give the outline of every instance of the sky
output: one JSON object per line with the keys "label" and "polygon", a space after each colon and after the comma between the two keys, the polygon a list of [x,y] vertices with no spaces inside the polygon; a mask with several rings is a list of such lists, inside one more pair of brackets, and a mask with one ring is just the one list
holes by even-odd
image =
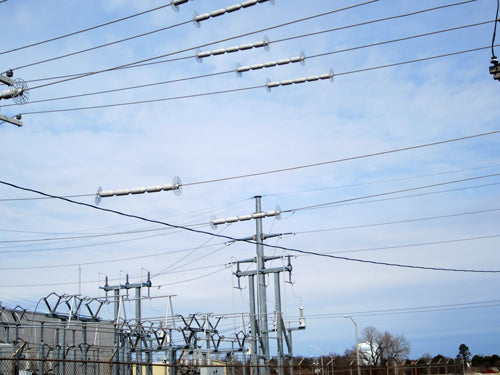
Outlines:
{"label": "sky", "polygon": [[[3,306],[32,309],[51,292],[102,298],[105,276],[111,284],[145,281],[149,271],[152,284],[143,317],[165,317],[170,294],[175,314],[211,313],[234,317],[249,312],[248,280],[235,278],[236,262],[255,257],[255,244],[229,241],[254,235],[255,219],[212,228],[209,221],[255,213],[257,196],[261,196],[262,211],[281,210],[281,216],[262,219],[263,233],[281,235],[266,239],[265,255],[278,257],[265,267],[283,267],[289,255],[293,271],[280,273],[283,311],[290,328],[298,325],[299,307],[303,306],[307,329],[293,333],[294,355],[342,354],[356,343],[352,317],[360,330],[369,326],[409,339],[412,359],[427,354],[455,357],[464,342],[473,354],[499,354],[500,263],[498,223],[500,218],[499,83],[489,73],[496,1],[343,1],[305,0],[265,2],[195,23],[193,17],[237,4],[226,0],[192,0],[175,9],[165,1],[9,1],[0,4],[3,20],[0,72],[11,70],[30,87],[28,103],[20,106],[10,99],[0,100],[2,116],[22,115],[22,128],[6,123],[0,124],[0,298]],[[102,198],[96,206],[95,192],[168,184],[178,176],[182,182],[182,193],[162,192]],[[196,59],[195,54],[256,43],[257,47]],[[268,277],[268,312],[274,307],[273,279]],[[223,323],[228,332],[239,329],[240,320],[229,318]],[[236,68],[268,63],[273,66],[236,73]],[[329,78],[288,84],[287,80],[319,76]],[[101,27],[96,26],[156,8],[162,8]],[[278,65],[271,62],[300,57],[299,62]],[[103,318],[112,318],[112,305],[104,306]],[[286,83],[268,89],[266,82]],[[34,191],[68,199],[48,198]]]}

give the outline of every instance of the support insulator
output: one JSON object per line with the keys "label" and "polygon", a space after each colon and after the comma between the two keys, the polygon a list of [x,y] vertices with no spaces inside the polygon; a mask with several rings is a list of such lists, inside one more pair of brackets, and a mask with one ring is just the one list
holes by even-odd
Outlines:
{"label": "support insulator", "polygon": [[199,63],[204,58],[211,56],[221,55],[227,53],[233,53],[239,51],[249,50],[255,48],[263,48],[268,50],[270,42],[266,35],[263,40],[258,42],[245,44],[238,46],[232,46],[232,47],[216,49],[211,51],[201,51],[196,53],[195,57]]}
{"label": "support insulator", "polygon": [[138,187],[130,189],[107,190],[103,190],[99,187],[96,194],[96,204],[99,205],[101,198],[107,197],[118,196],[122,196],[132,194],[136,194],[151,193],[163,191],[172,191],[176,195],[180,195],[182,192],[182,183],[180,178],[176,176],[173,178],[172,183],[168,184],[160,185],[155,185],[147,187]]}
{"label": "support insulator", "polygon": [[253,219],[263,218],[268,217],[275,217],[280,220],[281,210],[278,205],[275,210],[266,212],[259,212],[247,215],[239,216],[232,217],[224,219],[217,219],[213,216],[210,221],[211,227],[215,230],[218,225],[224,224],[228,224],[240,221],[247,221]]}
{"label": "support insulator", "polygon": [[300,62],[303,66],[305,63],[305,56],[303,52],[298,56],[287,59],[283,59],[278,61],[271,61],[261,64],[256,64],[249,66],[236,66],[236,72],[239,77],[244,72],[252,70],[256,70],[264,68],[269,68],[281,65],[284,65],[292,63],[298,63]]}
{"label": "support insulator", "polygon": [[332,69],[329,73],[328,73],[317,76],[312,76],[300,78],[293,79],[289,80],[277,81],[272,82],[268,80],[266,83],[266,87],[269,92],[271,88],[281,86],[287,86],[292,84],[296,84],[321,80],[325,80],[328,79],[332,82],[334,81],[334,77],[335,75]]}

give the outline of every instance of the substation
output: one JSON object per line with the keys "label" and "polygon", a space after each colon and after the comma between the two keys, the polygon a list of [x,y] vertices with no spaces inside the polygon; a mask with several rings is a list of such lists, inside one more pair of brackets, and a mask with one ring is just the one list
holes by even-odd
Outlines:
{"label": "substation", "polygon": [[[290,257],[285,258],[282,267],[266,268],[266,262],[283,257],[265,257],[263,249],[263,240],[277,235],[263,235],[262,230],[262,218],[280,215],[279,209],[267,212],[261,212],[260,197],[256,197],[256,210],[254,214],[226,219],[212,219],[212,226],[239,221],[256,220],[256,234],[241,241],[251,241],[256,244],[256,257],[236,262],[237,270],[233,273],[238,278],[247,277],[249,310],[238,317],[199,312],[185,316],[173,314],[172,296],[160,297],[167,299],[167,307],[164,318],[147,319],[142,317],[142,302],[149,298],[149,289],[153,286],[149,274],[146,280],[136,283],[130,283],[127,275],[125,282],[110,286],[107,276],[104,284],[100,288],[106,293],[104,297],[92,298],[79,295],[59,295],[54,292],[40,299],[34,311],[29,311],[19,306],[12,308],[0,307],[0,374],[39,375],[51,374],[58,375],[112,375],[159,374],[242,375],[293,374],[293,356],[292,335],[294,331],[306,329],[302,306],[297,322],[285,322],[283,318],[280,285],[280,273],[287,273],[289,278],[292,271]],[[219,325],[222,319],[240,319],[239,330],[229,333],[219,331]],[[114,313],[113,320],[101,319],[103,305],[112,305]],[[266,289],[272,285],[274,289],[274,306],[267,306]],[[255,270],[240,271],[240,263],[255,263]],[[124,310],[135,311],[133,318],[124,316]],[[266,275],[272,275],[273,284],[265,279]]]}

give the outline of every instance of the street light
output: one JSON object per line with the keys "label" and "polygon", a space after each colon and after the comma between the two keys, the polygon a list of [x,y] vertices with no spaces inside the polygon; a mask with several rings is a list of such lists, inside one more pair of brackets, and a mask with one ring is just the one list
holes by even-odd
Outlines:
{"label": "street light", "polygon": [[321,374],[324,375],[323,359],[323,355],[324,355],[322,351],[316,346],[312,345],[309,346],[312,348],[314,348],[318,350],[321,354]]}
{"label": "street light", "polygon": [[345,315],[344,318],[350,318],[353,323],[355,327],[356,345],[356,358],[358,375],[361,375],[360,367],[359,354],[359,350],[358,333],[358,329],[356,321],[350,316],[349,315]]}

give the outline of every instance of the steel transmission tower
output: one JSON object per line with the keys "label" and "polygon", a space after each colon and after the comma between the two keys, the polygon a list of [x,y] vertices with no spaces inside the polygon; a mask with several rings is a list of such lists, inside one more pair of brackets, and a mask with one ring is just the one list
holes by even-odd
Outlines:
{"label": "steel transmission tower", "polygon": [[[267,217],[278,217],[281,212],[278,207],[275,211],[264,212],[261,209],[261,196],[255,196],[256,210],[254,214],[224,219],[215,219],[211,222],[213,226],[245,220],[256,219],[256,235],[239,240],[244,241],[256,241],[256,257],[250,259],[237,261],[237,270],[234,274],[238,277],[238,284],[240,277],[248,277],[250,309],[251,353],[251,362],[253,370],[258,367],[261,375],[269,374],[268,364],[270,360],[270,334],[275,332],[277,344],[277,362],[279,375],[284,374],[285,357],[283,347],[284,340],[287,344],[289,356],[291,356],[291,330],[285,328],[281,309],[280,272],[291,272],[292,268],[289,256],[287,265],[275,268],[266,268],[266,261],[282,259],[281,256],[266,257],[264,253],[264,239],[281,236],[281,234],[274,234],[264,235],[262,229],[262,218]],[[274,328],[270,329],[268,319],[266,274],[274,274],[274,294],[275,298],[274,319]],[[240,271],[240,263],[256,263],[256,270]],[[257,296],[255,292],[255,282],[257,282]],[[305,325],[299,329],[305,328]]]}

